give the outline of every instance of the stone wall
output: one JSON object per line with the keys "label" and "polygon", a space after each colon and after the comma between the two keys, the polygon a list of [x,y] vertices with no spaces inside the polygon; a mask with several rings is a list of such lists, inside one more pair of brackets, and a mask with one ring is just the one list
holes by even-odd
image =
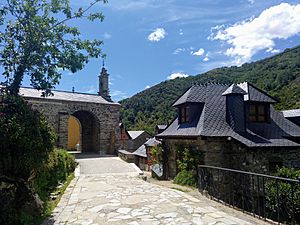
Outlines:
{"label": "stone wall", "polygon": [[229,140],[227,138],[211,137],[198,137],[200,138],[188,139],[165,139],[163,144],[168,153],[168,159],[167,168],[169,177],[173,178],[177,175],[176,154],[176,150],[177,146],[182,145],[188,148],[194,148],[203,154],[203,164],[213,166],[235,169],[260,173],[270,173],[276,164],[288,167],[300,168],[300,148],[282,147],[275,147],[253,148],[249,148],[234,140],[233,139]]}
{"label": "stone wall", "polygon": [[47,119],[57,133],[58,135],[57,145],[60,147],[67,148],[68,140],[68,119],[70,115],[74,116],[80,121],[82,129],[82,151],[92,151],[110,154],[114,154],[117,148],[119,136],[119,129],[118,125],[119,121],[119,115],[120,105],[116,103],[112,104],[102,104],[82,102],[76,102],[56,100],[43,99],[25,98],[32,106],[35,109],[41,112]]}

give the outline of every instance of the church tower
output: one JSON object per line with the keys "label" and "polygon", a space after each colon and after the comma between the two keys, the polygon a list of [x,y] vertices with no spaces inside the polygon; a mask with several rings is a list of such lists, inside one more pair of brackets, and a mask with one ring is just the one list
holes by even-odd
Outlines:
{"label": "church tower", "polygon": [[103,65],[101,72],[99,76],[99,90],[98,95],[99,95],[108,101],[112,102],[111,97],[109,94],[109,73],[108,75],[107,71],[104,66],[104,62]]}

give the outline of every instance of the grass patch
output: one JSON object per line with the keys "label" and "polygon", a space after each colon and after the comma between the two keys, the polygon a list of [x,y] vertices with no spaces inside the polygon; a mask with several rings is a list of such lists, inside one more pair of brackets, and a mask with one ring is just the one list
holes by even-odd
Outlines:
{"label": "grass patch", "polygon": [[196,187],[197,187],[197,180],[195,175],[193,171],[189,171],[183,170],[178,173],[174,179],[174,183],[177,184],[185,186]]}
{"label": "grass patch", "polygon": [[71,173],[67,178],[62,187],[58,188],[53,194],[57,195],[57,198],[54,200],[53,201],[50,197],[45,203],[43,217],[43,219],[45,219],[50,216],[52,212],[55,208],[61,199],[62,196],[72,180],[73,180],[75,176],[74,173]]}
{"label": "grass patch", "polygon": [[170,188],[178,191],[185,192],[186,193],[190,191],[188,189],[184,189],[179,187],[172,187]]}

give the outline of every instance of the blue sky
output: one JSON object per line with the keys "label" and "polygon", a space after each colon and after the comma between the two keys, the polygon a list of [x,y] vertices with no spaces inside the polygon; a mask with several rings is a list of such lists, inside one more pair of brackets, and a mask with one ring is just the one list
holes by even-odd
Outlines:
{"label": "blue sky", "polygon": [[[93,23],[82,20],[72,22],[81,29],[83,38],[96,38],[104,40],[103,51],[107,56],[105,64],[110,76],[110,87],[112,98],[117,101],[135,94],[162,81],[180,76],[196,75],[217,67],[236,65],[268,57],[282,51],[286,48],[295,46],[300,44],[300,1],[258,0],[238,0],[232,1],[224,0],[109,0],[108,4],[99,4],[93,9],[102,11],[106,17],[103,23]],[[74,74],[65,71],[57,89],[70,91],[74,85],[76,91],[80,92],[97,93],[98,85],[98,75],[102,66],[101,59],[93,60],[81,71]],[[71,4],[75,7],[88,5],[89,1],[71,0]],[[25,80],[24,84],[29,85]]]}

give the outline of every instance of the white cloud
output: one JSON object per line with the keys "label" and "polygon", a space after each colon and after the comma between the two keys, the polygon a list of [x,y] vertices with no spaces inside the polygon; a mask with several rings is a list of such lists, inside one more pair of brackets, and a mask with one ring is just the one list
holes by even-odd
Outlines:
{"label": "white cloud", "polygon": [[173,53],[175,55],[179,54],[186,51],[186,49],[184,48],[178,48],[174,50]]}
{"label": "white cloud", "polygon": [[220,26],[213,28],[218,30],[217,34],[211,36],[213,40],[219,40],[227,42],[231,47],[226,50],[225,55],[235,58],[235,64],[240,65],[251,60],[252,56],[258,52],[265,49],[274,49],[275,45],[274,41],[277,39],[286,39],[299,33],[300,33],[300,4],[294,5],[286,3],[283,3],[269,8],[263,11],[258,17],[237,23],[230,27],[224,28],[224,26]]}
{"label": "white cloud", "polygon": [[205,62],[209,61],[209,59],[207,55],[203,60]]}
{"label": "white cloud", "polygon": [[279,49],[269,48],[266,50],[266,52],[275,53],[273,54],[278,53],[282,51]]}
{"label": "white cloud", "polygon": [[167,33],[164,28],[157,28],[148,36],[148,40],[152,42],[157,42],[163,39],[164,39],[167,34]]}
{"label": "white cloud", "polygon": [[197,56],[202,56],[204,54],[205,50],[202,48],[199,49],[199,50],[195,52],[191,51],[191,54]]}
{"label": "white cloud", "polygon": [[170,80],[180,77],[178,78],[184,78],[189,76],[190,75],[186,74],[180,72],[178,73],[173,73],[169,76],[166,78]]}
{"label": "white cloud", "polygon": [[147,89],[151,87],[148,85],[144,88]]}
{"label": "white cloud", "polygon": [[183,35],[184,34],[182,29],[179,30],[179,35]]}

